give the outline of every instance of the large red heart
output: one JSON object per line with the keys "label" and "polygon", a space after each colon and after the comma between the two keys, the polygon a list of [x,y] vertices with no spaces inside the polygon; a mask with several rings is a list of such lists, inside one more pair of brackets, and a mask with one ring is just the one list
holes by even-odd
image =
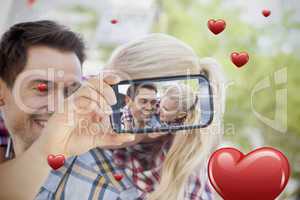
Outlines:
{"label": "large red heart", "polygon": [[231,55],[231,60],[237,67],[241,67],[247,63],[249,59],[249,56],[247,52],[243,52],[239,53],[237,52],[233,52]]}
{"label": "large red heart", "polygon": [[224,30],[226,26],[226,22],[224,20],[220,19],[218,20],[210,19],[208,22],[208,27],[212,33],[213,32],[214,34],[218,34],[220,33]]}
{"label": "large red heart", "polygon": [[263,147],[253,151],[246,155],[243,155],[239,150],[232,148],[222,148],[216,151],[211,155],[208,166],[208,173],[209,179],[215,190],[226,200],[273,200],[280,194],[287,184],[290,174],[290,167],[287,158],[279,151],[270,147]]}
{"label": "large red heart", "polygon": [[49,166],[53,169],[56,170],[60,168],[60,167],[64,165],[65,161],[65,159],[64,155],[55,155],[49,154],[47,158]]}

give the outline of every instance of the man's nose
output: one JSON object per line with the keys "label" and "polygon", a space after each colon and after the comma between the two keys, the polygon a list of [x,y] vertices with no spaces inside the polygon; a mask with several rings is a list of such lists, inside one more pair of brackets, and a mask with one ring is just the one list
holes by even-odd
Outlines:
{"label": "man's nose", "polygon": [[63,89],[58,89],[54,91],[50,94],[49,93],[48,100],[49,104],[48,105],[48,110],[51,112],[58,112],[59,110],[63,110],[64,101],[65,97],[64,93],[64,89],[62,88]]}
{"label": "man's nose", "polygon": [[145,108],[150,111],[153,110],[153,107],[150,102],[147,102]]}

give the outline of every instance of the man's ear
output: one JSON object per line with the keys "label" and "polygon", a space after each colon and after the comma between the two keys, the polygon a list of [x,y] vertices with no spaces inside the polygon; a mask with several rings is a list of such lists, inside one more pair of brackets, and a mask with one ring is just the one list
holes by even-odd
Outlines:
{"label": "man's ear", "polygon": [[0,107],[5,105],[4,98],[4,91],[6,87],[6,86],[5,82],[1,79],[0,80]]}
{"label": "man's ear", "polygon": [[126,95],[125,98],[125,104],[127,105],[131,102],[131,98],[130,97]]}
{"label": "man's ear", "polygon": [[127,99],[128,104],[127,104],[131,109],[134,105],[134,103],[133,99],[128,96],[128,101]]}

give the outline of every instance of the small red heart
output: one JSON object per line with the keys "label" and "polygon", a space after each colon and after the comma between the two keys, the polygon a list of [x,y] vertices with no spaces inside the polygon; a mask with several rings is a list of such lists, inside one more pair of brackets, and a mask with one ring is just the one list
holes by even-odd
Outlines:
{"label": "small red heart", "polygon": [[121,174],[114,174],[114,177],[116,181],[121,181],[123,179],[123,175]]}
{"label": "small red heart", "polygon": [[39,83],[37,87],[37,88],[40,92],[44,92],[47,91],[48,87],[47,84],[43,83]]}
{"label": "small red heart", "polygon": [[245,155],[238,150],[233,148],[222,148],[214,152],[209,159],[208,168],[208,174],[210,182],[216,191],[226,200],[274,200],[284,189],[288,181],[290,174],[290,168],[288,160],[280,151],[270,147],[262,147],[251,152]]}
{"label": "small red heart", "polygon": [[29,7],[33,6],[33,4],[37,1],[35,0],[27,0],[27,3]]}
{"label": "small red heart", "polygon": [[65,161],[65,159],[64,155],[55,155],[51,154],[47,156],[49,157],[47,158],[49,166],[53,169],[56,170],[60,168],[60,167],[64,165]]}
{"label": "small red heart", "polygon": [[238,67],[241,67],[247,63],[249,59],[249,56],[247,52],[240,52],[242,53],[233,52],[231,55],[231,60],[233,63],[234,64]]}
{"label": "small red heart", "polygon": [[208,27],[212,33],[216,34],[216,35],[220,33],[224,30],[226,26],[226,22],[224,20],[220,19],[218,20],[210,19],[208,22]]}
{"label": "small red heart", "polygon": [[111,22],[113,24],[117,24],[118,22],[118,20],[116,19],[112,19]]}
{"label": "small red heart", "polygon": [[264,9],[262,12],[262,14],[266,17],[268,17],[271,13],[271,11],[267,9]]}

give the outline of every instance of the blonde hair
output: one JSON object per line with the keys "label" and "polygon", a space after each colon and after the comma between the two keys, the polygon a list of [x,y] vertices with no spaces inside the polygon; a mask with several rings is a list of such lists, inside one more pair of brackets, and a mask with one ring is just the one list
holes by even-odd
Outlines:
{"label": "blonde hair", "polygon": [[[110,70],[116,70],[116,73],[120,73],[121,78],[127,79],[140,79],[144,78],[168,76],[192,74],[206,74],[211,82],[214,104],[214,117],[212,123],[207,127],[202,129],[184,130],[175,135],[173,142],[169,150],[163,163],[160,182],[152,193],[149,194],[147,199],[154,200],[164,200],[168,199],[177,200],[182,200],[187,190],[186,186],[188,181],[188,178],[196,173],[196,175],[201,177],[202,184],[202,192],[205,184],[203,181],[205,180],[207,160],[214,149],[218,145],[223,132],[221,124],[224,107],[224,96],[223,78],[220,66],[214,59],[209,58],[200,60],[193,50],[187,45],[174,37],[163,34],[151,34],[145,37],[123,45],[114,51],[106,67]],[[193,115],[186,120],[191,122],[196,119]]]}

